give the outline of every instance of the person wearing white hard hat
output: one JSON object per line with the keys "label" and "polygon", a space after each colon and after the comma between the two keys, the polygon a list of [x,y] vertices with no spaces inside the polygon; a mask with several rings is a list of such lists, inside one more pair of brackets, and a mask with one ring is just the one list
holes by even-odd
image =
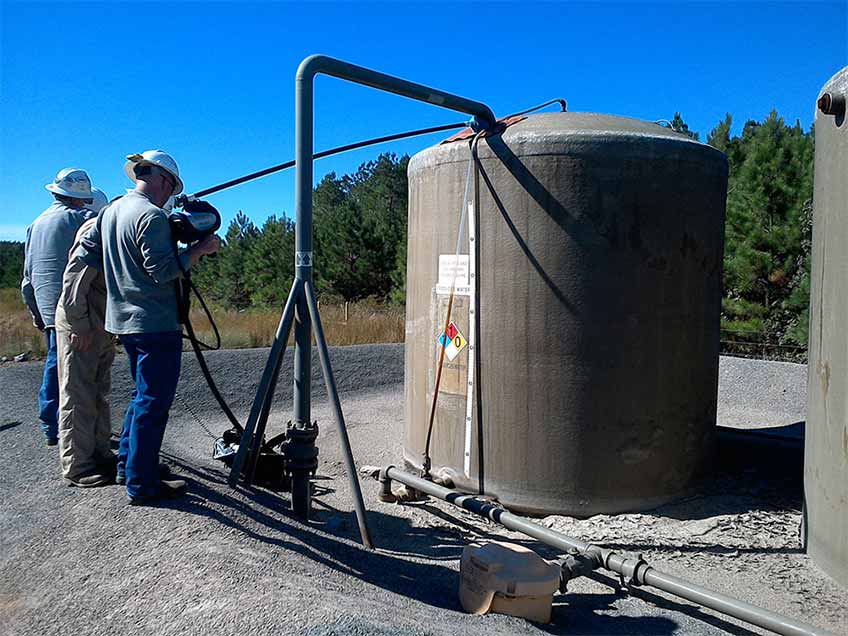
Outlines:
{"label": "person wearing white hard hat", "polygon": [[92,213],[84,207],[92,198],[91,182],[88,175],[83,169],[67,168],[60,171],[52,183],[47,184],[45,188],[52,193],[55,200],[27,229],[24,256],[23,278],[21,285],[22,297],[32,316],[34,325],[46,334],[47,352],[42,384],[39,394],[39,417],[41,429],[47,440],[48,447],[58,444],[58,380],[56,362],[55,310],[61,290],[63,273],[68,260],[68,254],[79,228]]}
{"label": "person wearing white hard hat", "polygon": [[174,281],[204,255],[216,252],[220,246],[219,237],[212,235],[177,255],[164,205],[171,198],[184,190],[177,164],[171,156],[159,149],[129,156],[124,170],[136,188],[106,207],[81,242],[87,264],[102,267],[107,291],[105,326],[107,331],[118,336],[127,353],[135,388],[132,400],[126,412],[118,455],[117,482],[126,484],[127,497],[132,505],[144,504],[157,498],[179,496],[186,490],[183,480],[162,480],[159,474],[159,452],[180,373],[182,338]]}

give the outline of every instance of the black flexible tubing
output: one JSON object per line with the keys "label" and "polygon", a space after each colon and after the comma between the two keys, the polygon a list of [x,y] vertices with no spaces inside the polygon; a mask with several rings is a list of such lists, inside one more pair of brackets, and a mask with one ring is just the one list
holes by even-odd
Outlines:
{"label": "black flexible tubing", "polygon": [[[207,306],[204,299],[197,288],[194,284],[189,274],[184,271],[184,277],[189,289],[199,301],[203,310],[212,329],[216,342],[214,346],[205,343],[197,339],[198,344],[202,350],[219,350],[221,347],[221,337],[219,331],[210,311]],[[186,292],[186,308],[188,309],[189,305],[188,292]],[[188,315],[186,314],[185,318],[188,322]]]}
{"label": "black flexible tubing", "polygon": [[557,98],[543,103],[528,109],[515,113],[508,115],[505,119],[512,117],[528,114],[534,112],[552,104],[559,103],[561,107],[561,112],[567,112],[567,104],[566,100],[561,98]]}
{"label": "black flexible tubing", "polygon": [[[464,128],[468,126],[468,122],[459,122],[449,124],[390,135],[362,141],[322,151],[313,155],[313,160],[369,146],[396,140],[459,128]],[[249,174],[197,192],[187,198],[199,198],[277,172],[295,166],[296,162],[293,160]]]}
{"label": "black flexible tubing", "polygon": [[[233,413],[218,389],[209,369],[202,352],[202,347],[209,349],[220,349],[221,341],[219,332],[212,316],[202,297],[191,279],[190,272],[183,267],[178,250],[176,240],[173,244],[175,257],[183,276],[176,281],[175,288],[180,319],[185,327],[187,333],[184,337],[190,341],[202,372],[213,395],[224,413],[232,425],[239,433],[243,432],[243,427]],[[214,348],[206,345],[197,339],[190,318],[190,295],[192,291],[199,300],[204,310],[216,336],[217,344]]]}
{"label": "black flexible tubing", "polygon": [[228,419],[233,426],[239,433],[243,433],[243,428],[231,410],[223,397],[219,391],[204,358],[200,344],[195,335],[190,319],[187,316],[184,323],[188,337],[194,351],[202,372],[213,395]]}
{"label": "black flexible tubing", "polygon": [[[361,148],[406,138],[434,133],[454,129],[468,127],[469,122],[459,122],[421,129],[365,140],[319,152],[313,155],[313,160]],[[296,162],[292,160],[287,162],[252,173],[197,192],[187,197],[179,197],[184,200],[200,198],[246,182],[278,172],[294,166]],[[567,108],[567,101],[561,98],[557,98],[508,116],[512,117],[530,113],[559,102],[563,113]]]}

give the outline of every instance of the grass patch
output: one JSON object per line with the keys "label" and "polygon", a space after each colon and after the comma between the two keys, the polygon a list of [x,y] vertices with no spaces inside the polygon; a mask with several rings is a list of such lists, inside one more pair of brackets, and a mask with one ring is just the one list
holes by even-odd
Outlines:
{"label": "grass patch", "polygon": [[19,289],[0,289],[0,356],[11,357],[28,351],[35,356],[42,356],[46,354],[46,344],[43,334],[34,327],[29,312],[24,304]]}
{"label": "grass patch", "polygon": [[[403,342],[405,315],[403,308],[369,303],[351,303],[348,307],[347,321],[343,305],[320,305],[321,317],[328,343],[334,346],[394,342]],[[233,349],[271,346],[283,308],[254,308],[238,311],[221,307],[210,308],[221,335],[223,347]],[[44,356],[46,352],[44,337],[32,324],[30,316],[17,289],[0,289],[0,356],[12,356],[28,351],[38,357]],[[212,344],[213,334],[203,313],[198,306],[193,306],[191,317],[198,337],[205,342]]]}

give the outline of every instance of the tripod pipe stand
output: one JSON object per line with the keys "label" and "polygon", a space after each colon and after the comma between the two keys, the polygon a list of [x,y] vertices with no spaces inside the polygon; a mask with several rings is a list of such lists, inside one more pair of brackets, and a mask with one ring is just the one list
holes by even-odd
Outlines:
{"label": "tripod pipe stand", "polygon": [[296,234],[295,278],[276,333],[228,480],[231,487],[236,487],[240,476],[250,485],[260,455],[268,417],[287,342],[293,325],[295,343],[294,368],[293,420],[287,432],[286,462],[291,468],[292,507],[298,515],[308,519],[311,506],[311,475],[317,467],[317,424],[311,422],[311,339],[314,332],[327,389],[340,435],[362,543],[369,549],[373,548],[360,487],[313,289],[313,226],[312,203],[313,179],[313,83],[316,75],[324,74],[468,114],[474,117],[473,127],[488,128],[496,122],[493,112],[484,104],[322,55],[315,55],[302,60],[296,75]]}

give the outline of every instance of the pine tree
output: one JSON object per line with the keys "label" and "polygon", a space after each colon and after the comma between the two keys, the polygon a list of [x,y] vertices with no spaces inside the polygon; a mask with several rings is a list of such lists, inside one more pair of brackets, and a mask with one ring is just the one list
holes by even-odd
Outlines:
{"label": "pine tree", "polygon": [[764,122],[747,121],[740,138],[731,140],[727,148],[730,165],[730,174],[727,207],[724,283],[725,287],[724,315],[725,327],[772,335],[778,341],[806,344],[805,292],[809,285],[809,232],[807,220],[812,194],[812,173],[813,139],[797,124],[790,128],[773,110]]}
{"label": "pine tree", "polygon": [[294,276],[294,259],[295,245],[294,222],[284,216],[278,219],[275,215],[267,219],[257,237],[252,243],[245,262],[246,288],[252,304],[278,306],[283,305],[288,296]]}
{"label": "pine tree", "polygon": [[677,132],[684,134],[693,139],[699,140],[699,135],[697,132],[691,131],[679,112],[675,112],[674,116],[671,122],[671,128]]}

